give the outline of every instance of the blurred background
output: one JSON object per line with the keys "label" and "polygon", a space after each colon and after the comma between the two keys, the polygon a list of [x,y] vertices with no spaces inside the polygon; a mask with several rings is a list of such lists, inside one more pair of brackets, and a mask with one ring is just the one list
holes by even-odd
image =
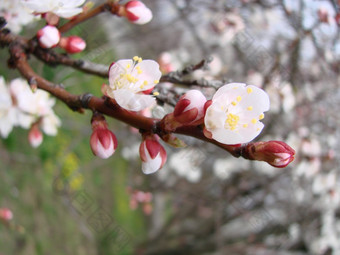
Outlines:
{"label": "blurred background", "polygon": [[[124,19],[105,13],[80,25],[69,32],[83,37],[87,43],[87,50],[73,57],[108,65],[114,61],[139,55],[145,59],[157,59],[167,72],[181,69],[212,55],[213,60],[207,69],[196,71],[186,79],[219,80],[225,82],[241,82],[262,87],[270,95],[271,107],[264,120],[266,126],[257,140],[283,140],[296,150],[296,159],[285,169],[276,169],[265,163],[235,158],[217,147],[190,138],[182,137],[189,146],[184,149],[175,149],[165,145],[169,158],[164,168],[152,175],[143,175],[138,152],[140,137],[137,131],[117,121],[107,118],[110,128],[118,138],[118,149],[111,158],[104,160],[94,157],[89,146],[91,113],[87,112],[82,115],[72,112],[59,101],[53,109],[63,122],[56,137],[45,136],[42,145],[36,149],[31,148],[27,139],[27,130],[17,128],[5,139],[0,140],[0,214],[0,254],[106,254],[171,255],[179,254],[320,255],[340,255],[340,189],[339,148],[340,66],[339,1],[285,0],[144,0],[145,4],[152,10],[154,16],[151,22],[142,26],[130,24]],[[60,66],[50,67],[32,57],[30,62],[36,72],[57,84],[62,83],[68,91],[77,94],[88,92],[101,97],[100,86],[108,80]],[[9,55],[5,48],[0,53],[0,73],[7,81],[19,77],[18,71],[7,69],[6,62]],[[21,35],[32,36],[44,22],[38,21],[22,28]],[[168,104],[153,108],[152,114],[157,118],[173,110]],[[12,213],[11,221],[5,218],[7,207]],[[204,90],[208,98],[214,91],[211,87]],[[161,88],[170,88],[170,84],[159,84]]]}

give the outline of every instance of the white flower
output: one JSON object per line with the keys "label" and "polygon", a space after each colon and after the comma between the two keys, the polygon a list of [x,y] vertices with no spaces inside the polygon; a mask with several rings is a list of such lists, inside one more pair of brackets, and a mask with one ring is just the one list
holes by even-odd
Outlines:
{"label": "white flower", "polygon": [[1,0],[0,3],[0,16],[2,16],[6,19],[7,23],[7,27],[13,32],[18,34],[21,30],[22,26],[26,25],[31,22],[35,19],[34,15],[30,13],[30,10],[24,7],[20,0]]}
{"label": "white flower", "polygon": [[22,3],[33,11],[37,13],[42,13],[51,12],[62,18],[70,18],[82,12],[83,10],[80,6],[86,1],[84,0],[57,0],[59,1],[53,0],[22,0]]}
{"label": "white flower", "polygon": [[48,135],[53,136],[57,134],[57,128],[61,125],[61,121],[55,114],[53,110],[53,106],[55,105],[55,99],[50,97],[49,93],[45,91],[38,89],[33,93],[30,88],[28,84],[25,80],[19,78],[11,81],[10,86],[11,92],[15,98],[17,107],[20,115],[17,116],[18,125],[19,125],[27,129],[37,118],[41,118],[41,122],[40,124],[43,132]]}
{"label": "white flower", "polygon": [[221,143],[228,144],[234,144],[245,143],[251,141],[260,133],[264,126],[260,121],[264,116],[263,112],[268,111],[270,104],[268,95],[261,89],[255,86],[241,83],[230,83],[219,88],[213,97],[212,103],[207,109],[205,117],[205,135]]}
{"label": "white flower", "polygon": [[110,97],[116,100],[119,105],[124,108],[131,111],[139,111],[154,105],[156,99],[150,95],[142,94],[151,92],[155,85],[157,85],[161,76],[158,63],[152,60],[143,60],[138,57],[134,57],[133,60],[126,59],[117,61],[116,63],[112,64],[109,70],[109,81],[110,85],[105,87],[105,94]]}
{"label": "white flower", "polygon": [[6,138],[12,130],[12,129],[16,122],[15,117],[16,116],[14,107],[13,107],[10,93],[8,89],[5,84],[4,78],[0,75],[0,133],[1,137]]}

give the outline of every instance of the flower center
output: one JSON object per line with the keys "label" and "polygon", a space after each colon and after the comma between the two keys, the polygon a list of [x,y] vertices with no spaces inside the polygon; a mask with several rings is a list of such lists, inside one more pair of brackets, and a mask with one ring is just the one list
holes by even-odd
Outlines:
{"label": "flower center", "polygon": [[240,119],[240,117],[238,115],[230,113],[228,113],[227,116],[227,118],[225,122],[225,126],[224,126],[226,129],[235,130]]}

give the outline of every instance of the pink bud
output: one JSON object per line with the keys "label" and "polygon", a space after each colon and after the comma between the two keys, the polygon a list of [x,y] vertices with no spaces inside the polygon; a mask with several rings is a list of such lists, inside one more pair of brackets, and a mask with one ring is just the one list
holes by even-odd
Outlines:
{"label": "pink bud", "polygon": [[151,10],[144,5],[145,4],[139,1],[133,0],[125,4],[125,16],[131,23],[142,25],[147,23],[151,20],[153,16]]}
{"label": "pink bud", "polygon": [[107,128],[107,124],[103,116],[94,115],[92,119],[92,126],[93,132],[90,139],[90,144],[93,154],[101,158],[105,159],[111,156],[115,151],[117,147],[117,140],[115,135]]}
{"label": "pink bud", "polygon": [[275,167],[281,168],[285,167],[294,160],[295,151],[290,146],[283,142],[279,141],[270,141],[266,142],[258,142],[247,145],[247,153],[250,159],[264,161]]}
{"label": "pink bud", "polygon": [[43,139],[43,135],[39,128],[38,124],[36,123],[34,124],[33,124],[28,134],[28,138],[30,145],[34,148],[36,148],[42,143]]}
{"label": "pink bud", "polygon": [[183,95],[177,103],[174,110],[174,118],[179,122],[183,124],[187,124],[196,125],[203,123],[204,113],[204,106],[207,100],[206,99],[204,95],[198,90],[190,90],[184,95]]}
{"label": "pink bud", "polygon": [[140,155],[140,157],[142,161],[142,171],[146,174],[150,174],[155,172],[162,168],[166,161],[167,157],[167,156],[166,152],[162,145],[158,142],[156,137],[149,135],[151,136],[146,136],[142,142],[139,149]]}
{"label": "pink bud", "polygon": [[82,51],[86,48],[86,43],[81,37],[75,36],[70,36],[68,37],[62,37],[60,40],[59,46],[67,51],[67,52],[71,54],[78,53]]}
{"label": "pink bud", "polygon": [[60,33],[58,29],[54,26],[46,25],[48,26],[46,26],[38,31],[37,33],[37,37],[39,41],[40,46],[44,48],[52,48],[56,46],[59,42],[60,38]]}
{"label": "pink bud", "polygon": [[13,214],[11,210],[7,208],[0,208],[0,218],[1,220],[8,221],[12,219],[13,218]]}

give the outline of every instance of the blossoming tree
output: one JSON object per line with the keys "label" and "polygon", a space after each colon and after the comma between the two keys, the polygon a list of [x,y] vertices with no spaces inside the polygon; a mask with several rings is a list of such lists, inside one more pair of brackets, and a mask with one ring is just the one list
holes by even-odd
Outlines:
{"label": "blossoming tree", "polygon": [[[292,92],[292,86],[281,81],[284,77],[275,78],[275,74],[280,68],[280,58],[276,59],[264,78],[258,71],[249,70],[249,75],[240,81],[236,79],[240,76],[216,79],[212,73],[205,73],[208,67],[219,64],[207,57],[195,64],[184,67],[174,68],[171,56],[164,54],[156,60],[149,59],[149,54],[137,56],[131,55],[121,59],[112,58],[110,66],[77,58],[78,53],[86,52],[89,48],[87,41],[74,31],[83,24],[98,16],[110,14],[112,19],[121,18],[135,26],[146,26],[156,16],[141,0],[119,1],[110,0],[96,4],[82,0],[55,1],[29,0],[17,0],[0,2],[0,50],[9,52],[8,67],[16,70],[18,78],[9,81],[0,75],[0,136],[6,139],[16,126],[29,130],[27,135],[30,145],[35,148],[43,144],[43,134],[57,137],[57,131],[63,124],[63,120],[53,108],[57,101],[68,107],[76,114],[92,111],[91,125],[92,133],[88,138],[89,146],[94,156],[103,159],[114,157],[117,149],[126,137],[118,136],[118,131],[109,127],[108,119],[113,118],[139,131],[130,133],[140,138],[137,150],[140,158],[139,167],[145,175],[158,175],[168,165],[178,169],[179,174],[195,182],[202,176],[193,161],[209,158],[210,154],[200,155],[200,150],[194,150],[193,154],[188,153],[190,141],[197,140],[219,147],[236,158],[232,165],[245,163],[244,159],[254,161],[263,161],[276,168],[285,168],[294,160],[295,151],[290,145],[278,139],[261,140],[265,135],[274,137],[270,129],[264,127],[274,125],[265,119],[265,115],[279,112],[282,104],[283,111],[287,111],[293,103],[287,99]],[[93,84],[102,97],[97,97],[85,90],[76,95],[60,84],[56,84],[42,75],[32,62],[32,57],[47,65],[64,66],[82,73],[105,78],[105,84]],[[221,9],[226,8],[227,16],[221,11],[218,19],[211,18],[209,28],[219,38],[229,42],[246,27],[235,7],[231,8],[226,5]],[[128,190],[131,195],[130,207],[134,209],[138,207],[138,203],[143,203],[143,211],[147,215],[152,213],[151,193],[134,190]],[[243,1],[238,1],[242,7],[259,5],[262,9],[270,8],[262,1]],[[21,27],[31,23],[38,24],[30,35],[19,35]],[[321,23],[331,22],[327,11],[320,9],[317,14]],[[204,53],[208,53],[198,33],[193,33],[196,41]],[[216,172],[228,164],[216,160],[211,168]],[[234,50],[240,54],[251,46],[240,43]],[[270,66],[261,62],[265,52],[260,56],[255,57],[258,68]],[[288,17],[291,11],[283,1],[277,2]],[[315,27],[308,29],[300,28],[301,36],[310,35]],[[177,155],[168,160],[168,151],[175,147]],[[292,81],[298,67],[292,66],[289,74]],[[184,8],[179,3],[176,10],[185,17]],[[272,96],[272,89],[280,90],[278,99]],[[195,30],[195,25],[186,20],[189,29]],[[244,32],[244,41],[251,41]],[[339,23],[339,13],[333,21]],[[228,176],[232,173],[233,165],[229,168]],[[292,40],[292,47],[300,42]],[[158,247],[158,254],[162,254],[162,247]],[[186,61],[193,64],[193,58]],[[280,85],[268,86],[276,82]],[[233,190],[228,193],[232,198]],[[185,162],[184,158],[188,158],[190,162]],[[12,220],[12,213],[7,218]],[[162,114],[154,114],[158,110]],[[200,72],[199,77],[194,77]]]}
{"label": "blossoming tree", "polygon": [[[109,131],[103,115],[107,115],[118,119],[139,129],[144,138],[151,136],[153,142],[144,141],[141,146],[141,158],[144,163],[142,168],[145,173],[154,173],[162,167],[166,160],[166,152],[162,145],[157,141],[159,136],[165,143],[180,147],[180,140],[174,135],[178,133],[193,136],[208,142],[214,143],[236,156],[242,156],[255,160],[267,160],[272,165],[278,167],[284,167],[293,160],[294,150],[287,146],[282,147],[282,151],[270,150],[271,141],[267,142],[268,152],[250,153],[249,148],[256,151],[256,142],[252,148],[249,144],[261,131],[264,125],[259,121],[264,118],[263,112],[269,110],[269,99],[265,92],[256,86],[245,86],[245,84],[231,83],[220,87],[212,99],[207,101],[206,97],[198,91],[189,90],[177,104],[174,113],[166,116],[162,119],[149,118],[144,116],[141,111],[156,105],[156,100],[159,93],[156,87],[162,86],[162,82],[169,81],[170,73],[162,76],[158,63],[153,60],[145,60],[136,56],[129,60],[125,59],[113,62],[108,72],[95,70],[92,66],[85,68],[85,63],[78,64],[70,57],[57,54],[50,49],[59,47],[72,54],[84,50],[86,44],[84,40],[75,36],[63,37],[62,34],[84,21],[93,17],[104,11],[108,11],[117,16],[124,16],[133,23],[140,25],[147,23],[152,19],[152,12],[140,1],[130,1],[123,5],[118,2],[107,2],[92,9],[85,7],[81,8],[85,1],[45,2],[27,0],[18,3],[46,21],[47,25],[38,31],[35,37],[31,39],[19,37],[6,29],[6,20],[2,19],[1,41],[11,52],[11,63],[28,82],[21,81],[23,88],[19,91],[6,92],[6,84],[1,84],[6,95],[3,121],[2,136],[6,137],[13,126],[21,121],[22,116],[12,117],[12,108],[19,108],[22,113],[29,113],[27,117],[36,118],[34,122],[22,126],[26,127],[31,126],[29,140],[34,148],[42,142],[39,123],[44,131],[44,125],[54,125],[54,132],[46,133],[56,135],[55,128],[60,124],[60,120],[56,118],[46,95],[44,91],[48,92],[76,111],[88,108],[95,113],[92,122],[94,133],[91,137],[90,144],[95,155],[105,158],[113,154],[117,146],[117,142],[113,133]],[[50,56],[54,55],[59,63],[73,62],[72,66],[78,68],[84,72],[90,72],[100,75],[108,75],[109,85],[102,85],[103,98],[96,98],[85,91],[83,95],[72,95],[63,88],[55,86],[33,71],[27,59],[31,53],[47,63],[51,62]],[[42,112],[27,109],[27,106],[33,107],[37,103]],[[62,26],[58,26],[60,18],[71,19]],[[263,157],[261,153],[272,153],[271,157]],[[32,101],[31,104],[26,95],[31,93]],[[43,111],[51,112],[53,117],[49,117]],[[174,86],[181,83],[171,81]],[[14,101],[9,98],[22,98]],[[45,124],[50,120],[53,124]],[[30,85],[32,92],[28,91]]]}

